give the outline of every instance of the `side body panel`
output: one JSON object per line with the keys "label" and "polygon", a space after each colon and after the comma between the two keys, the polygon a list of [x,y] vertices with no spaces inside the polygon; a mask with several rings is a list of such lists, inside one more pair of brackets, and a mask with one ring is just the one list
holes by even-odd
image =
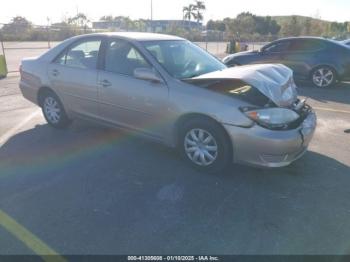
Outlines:
{"label": "side body panel", "polygon": [[[108,122],[147,133],[158,138],[164,138],[163,129],[167,122],[168,98],[168,87],[163,83],[155,83],[150,81],[142,80],[129,76],[110,72],[100,71],[98,75],[98,84],[99,82],[98,95],[100,104],[99,109],[100,118]],[[107,86],[101,83],[106,82],[111,83]]]}
{"label": "side body panel", "polygon": [[89,69],[83,69],[67,67],[62,65],[51,63],[48,67],[48,73],[50,81],[50,86],[59,96],[65,106],[65,109],[74,113],[84,115],[91,117],[98,117],[97,75],[97,70]]}

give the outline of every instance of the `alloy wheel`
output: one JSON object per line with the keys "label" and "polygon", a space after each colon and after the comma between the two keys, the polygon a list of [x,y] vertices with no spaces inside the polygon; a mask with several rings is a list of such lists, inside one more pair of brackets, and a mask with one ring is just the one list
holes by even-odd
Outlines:
{"label": "alloy wheel", "polygon": [[334,79],[334,72],[329,68],[322,67],[320,68],[315,70],[312,77],[313,79],[313,83],[318,87],[327,87],[331,85],[333,83]]}

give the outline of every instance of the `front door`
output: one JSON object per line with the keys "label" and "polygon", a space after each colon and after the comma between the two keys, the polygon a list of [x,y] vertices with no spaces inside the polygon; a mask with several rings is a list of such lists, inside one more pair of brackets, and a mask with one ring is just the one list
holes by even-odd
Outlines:
{"label": "front door", "polygon": [[309,78],[310,70],[312,69],[311,65],[313,65],[315,60],[319,60],[318,56],[326,47],[322,41],[318,39],[293,39],[290,46],[289,52],[282,56],[282,58],[285,62],[285,65],[292,69],[296,78]]}
{"label": "front door", "polygon": [[278,63],[285,64],[286,62],[287,61],[283,58],[288,51],[289,49],[290,41],[283,40],[285,41],[274,42],[262,49],[262,52],[260,52],[260,56],[259,63],[263,62],[264,63],[271,63],[275,64]]}
{"label": "front door", "polygon": [[157,83],[145,80],[138,79],[134,77],[134,70],[137,68],[153,68],[135,47],[130,43],[124,40],[116,39],[112,39],[107,43],[105,52],[104,69],[100,71],[98,75],[100,111],[100,117],[109,122],[119,125],[138,130],[157,137],[161,138],[165,120],[164,115],[167,109],[168,89],[165,83]]}

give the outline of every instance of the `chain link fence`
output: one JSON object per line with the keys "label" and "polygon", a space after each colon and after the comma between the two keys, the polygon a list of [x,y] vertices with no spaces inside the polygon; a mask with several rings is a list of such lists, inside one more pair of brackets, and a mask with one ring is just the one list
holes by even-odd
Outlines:
{"label": "chain link fence", "polygon": [[58,25],[46,26],[29,24],[22,21],[20,22],[10,24],[0,23],[0,33],[1,51],[0,55],[4,56],[6,61],[8,73],[18,73],[21,59],[25,57],[34,57],[39,56],[52,47],[56,45],[61,41],[70,37],[77,35],[96,32],[100,30],[95,30],[68,25]]}
{"label": "chain link fence", "polygon": [[[10,41],[2,42],[1,40],[2,52],[5,56],[7,64],[7,68],[9,73],[16,73],[18,72],[21,59],[25,57],[34,57],[39,56],[45,52],[52,47],[54,47],[61,42],[56,41],[52,41],[48,42],[40,41],[32,42],[34,41],[21,41],[23,42],[15,41],[8,42]],[[220,59],[224,58],[227,55],[226,50],[228,42],[194,42],[199,46]],[[248,50],[258,50],[266,43],[262,43],[240,43],[247,45]]]}
{"label": "chain link fence", "polygon": [[[98,32],[105,32],[109,30],[94,30],[94,29],[70,26],[61,26],[57,25],[53,26],[43,26],[25,25],[13,27],[13,25],[7,24],[0,24],[0,33],[1,51],[6,60],[8,73],[18,73],[21,59],[25,57],[34,57],[39,56],[52,47],[58,44],[63,40],[76,35]],[[205,42],[195,42],[194,43],[220,59],[221,59],[227,55],[226,51],[228,42],[222,41],[210,41]],[[242,42],[240,46],[246,46],[246,50],[257,50],[267,43],[263,42],[253,43],[249,42]],[[36,39],[36,41],[28,41],[25,39]]]}

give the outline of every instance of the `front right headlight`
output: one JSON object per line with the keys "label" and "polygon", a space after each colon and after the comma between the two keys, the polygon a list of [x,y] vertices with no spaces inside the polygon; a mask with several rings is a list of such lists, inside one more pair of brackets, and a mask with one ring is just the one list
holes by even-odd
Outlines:
{"label": "front right headlight", "polygon": [[244,111],[245,115],[254,121],[264,126],[275,128],[281,128],[295,121],[300,117],[295,111],[285,108],[269,108],[265,109],[257,109]]}

